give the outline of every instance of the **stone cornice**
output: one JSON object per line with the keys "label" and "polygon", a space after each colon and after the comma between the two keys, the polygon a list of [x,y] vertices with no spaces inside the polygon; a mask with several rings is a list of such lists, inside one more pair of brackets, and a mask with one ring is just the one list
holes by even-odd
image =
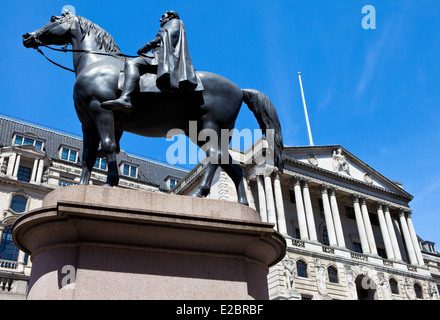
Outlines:
{"label": "stone cornice", "polygon": [[39,193],[46,194],[56,189],[56,187],[52,187],[46,184],[41,184],[25,182],[12,179],[4,175],[0,175],[0,184],[7,185],[24,190],[28,190]]}
{"label": "stone cornice", "polygon": [[[324,177],[326,177],[337,180],[345,181],[351,185],[354,185],[366,190],[370,190],[381,193],[387,194],[394,197],[400,198],[408,202],[414,198],[411,195],[402,189],[402,194],[380,187],[373,185],[367,183],[350,177],[341,175],[322,168],[317,167],[294,159],[286,158],[285,161],[292,164],[292,170],[290,170],[286,167],[284,172],[289,172],[293,175],[303,175],[299,172],[295,172],[293,168],[297,167],[301,167],[309,172],[317,172]],[[325,180],[314,178],[304,175],[305,180],[306,178],[315,182],[330,184]],[[331,183],[332,187],[336,187],[340,189],[344,187]]]}

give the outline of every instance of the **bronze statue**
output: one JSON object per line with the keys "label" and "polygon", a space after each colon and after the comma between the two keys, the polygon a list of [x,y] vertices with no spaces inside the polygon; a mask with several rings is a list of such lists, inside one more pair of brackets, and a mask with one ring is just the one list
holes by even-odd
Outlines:
{"label": "bronze statue", "polygon": [[[38,48],[42,46],[71,44],[76,77],[73,96],[75,108],[79,119],[82,123],[83,137],[82,171],[80,183],[87,185],[96,159],[99,143],[106,155],[108,166],[106,186],[116,186],[120,178],[116,158],[120,138],[123,131],[150,137],[166,137],[171,129],[180,129],[188,135],[190,122],[196,122],[198,131],[208,129],[216,133],[220,138],[222,129],[232,130],[243,102],[247,104],[249,108],[255,115],[264,134],[269,130],[274,133],[273,158],[273,164],[282,173],[284,162],[283,156],[284,152],[280,123],[275,108],[267,96],[258,91],[250,89],[241,89],[235,84],[221,76],[207,72],[197,72],[196,75],[204,90],[168,90],[161,91],[135,90],[131,97],[132,108],[130,113],[107,110],[102,107],[103,102],[117,99],[119,94],[118,83],[120,72],[125,63],[125,58],[111,35],[93,22],[66,11],[62,16],[53,16],[48,24],[33,32],[23,35],[23,45],[28,48]],[[205,151],[209,159],[219,159],[208,163],[201,183],[194,194],[200,197],[208,196],[215,172],[219,165],[230,176],[236,187],[239,202],[248,205],[241,166],[233,163],[227,149],[222,151],[221,138],[218,146],[212,145]],[[205,141],[192,141],[201,147],[205,145]],[[227,163],[223,162],[222,152],[227,154]],[[170,75],[170,85],[176,84]],[[187,79],[194,78],[190,74]]]}
{"label": "bronze statue", "polygon": [[[140,76],[148,72],[149,73],[157,74],[156,85],[165,90],[169,89],[182,90],[191,90],[197,87],[198,83],[196,73],[191,60],[189,53],[184,25],[177,13],[173,11],[166,11],[160,20],[161,27],[155,39],[147,43],[137,52],[141,56],[126,62],[124,67],[125,71],[125,79],[122,94],[118,99],[101,103],[103,108],[109,110],[118,110],[126,112],[130,112],[132,107],[131,102],[131,97],[139,85]],[[151,50],[153,53],[146,53]]]}

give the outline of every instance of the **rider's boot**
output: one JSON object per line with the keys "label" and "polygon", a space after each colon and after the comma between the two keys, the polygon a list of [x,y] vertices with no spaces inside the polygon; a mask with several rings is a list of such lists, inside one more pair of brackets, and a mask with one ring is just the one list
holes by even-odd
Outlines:
{"label": "rider's boot", "polygon": [[137,67],[126,63],[125,74],[124,87],[121,95],[119,99],[102,102],[101,107],[107,110],[116,110],[128,113],[132,111],[131,97],[133,93],[136,89],[140,78],[139,71]]}

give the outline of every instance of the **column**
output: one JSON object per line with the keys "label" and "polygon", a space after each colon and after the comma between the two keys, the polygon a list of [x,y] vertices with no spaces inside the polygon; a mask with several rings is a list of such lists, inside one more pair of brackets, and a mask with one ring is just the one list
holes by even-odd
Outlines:
{"label": "column", "polygon": [[44,159],[40,159],[39,163],[38,170],[36,178],[36,181],[40,183],[42,182],[42,178],[44,169]]}
{"label": "column", "polygon": [[19,154],[17,154],[15,163],[14,167],[13,176],[16,177],[17,177],[19,166],[21,158],[21,155]]}
{"label": "column", "polygon": [[308,186],[308,181],[304,180],[303,181],[303,187],[302,192],[303,194],[305,211],[308,230],[310,240],[314,241],[318,241],[317,236],[314,218],[314,215],[311,200],[310,194]]}
{"label": "column", "polygon": [[277,172],[274,177],[274,186],[275,200],[277,216],[278,231],[282,234],[287,234],[286,220],[285,217],[284,206],[281,186],[279,173]]}
{"label": "column", "polygon": [[368,210],[365,199],[361,198],[361,210],[363,218],[365,228],[368,242],[369,243],[370,253],[376,255],[378,254],[376,246],[373,232],[369,216]]}
{"label": "column", "polygon": [[414,248],[409,231],[405,215],[405,213],[401,208],[399,211],[399,219],[403,235],[409,258],[410,265],[411,264],[417,264],[418,262],[415,252]]}
{"label": "column", "polygon": [[330,246],[337,246],[337,242],[335,230],[332,215],[328,194],[327,188],[324,184],[321,187],[322,200],[326,225],[329,238]]}
{"label": "column", "polygon": [[301,190],[301,181],[298,177],[294,177],[293,180],[294,186],[294,190],[297,214],[299,227],[300,231],[301,239],[309,239],[309,236],[307,228],[307,223],[305,213],[303,200]]}
{"label": "column", "polygon": [[395,259],[395,258],[391,242],[391,240],[388,229],[383,210],[382,204],[378,203],[377,204],[377,211],[379,223],[384,243],[387,256],[388,259]]}
{"label": "column", "polygon": [[31,181],[36,181],[37,177],[37,175],[39,159],[35,159],[34,162],[32,171],[31,176]]}
{"label": "column", "polygon": [[11,176],[13,175],[15,162],[17,155],[16,153],[12,153],[8,160],[7,175]]}
{"label": "column", "polygon": [[389,207],[385,205],[386,206],[383,206],[387,228],[389,232],[391,242],[393,250],[394,255],[396,260],[402,261],[402,259],[397,239],[394,228],[394,225],[389,211]]}
{"label": "column", "polygon": [[259,210],[262,221],[263,222],[268,222],[267,212],[266,203],[266,197],[264,189],[264,184],[263,177],[261,176],[257,176],[258,199],[259,201]]}
{"label": "column", "polygon": [[333,219],[335,228],[336,236],[339,248],[340,247],[344,247],[345,249],[345,241],[341,222],[340,217],[335,191],[333,188],[329,188],[330,198],[330,202]]}
{"label": "column", "polygon": [[425,265],[421,251],[420,247],[415,230],[411,217],[411,213],[410,210],[407,214],[407,222],[409,231],[413,244],[418,262],[419,265],[423,266]]}
{"label": "column", "polygon": [[363,253],[370,253],[370,250],[366,233],[364,224],[360,207],[359,203],[359,199],[357,195],[353,195],[353,204],[357,225]]}
{"label": "column", "polygon": [[274,201],[274,197],[273,193],[271,177],[269,174],[264,177],[265,185],[266,202],[267,210],[268,223],[272,223],[275,225],[275,229],[278,230],[276,218],[276,213]]}

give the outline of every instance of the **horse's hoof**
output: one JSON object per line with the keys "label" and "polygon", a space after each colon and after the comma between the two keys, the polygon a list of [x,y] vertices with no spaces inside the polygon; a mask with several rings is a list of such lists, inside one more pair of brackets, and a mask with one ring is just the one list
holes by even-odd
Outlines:
{"label": "horse's hoof", "polygon": [[113,186],[107,183],[106,183],[102,186],[107,187],[113,187]]}

